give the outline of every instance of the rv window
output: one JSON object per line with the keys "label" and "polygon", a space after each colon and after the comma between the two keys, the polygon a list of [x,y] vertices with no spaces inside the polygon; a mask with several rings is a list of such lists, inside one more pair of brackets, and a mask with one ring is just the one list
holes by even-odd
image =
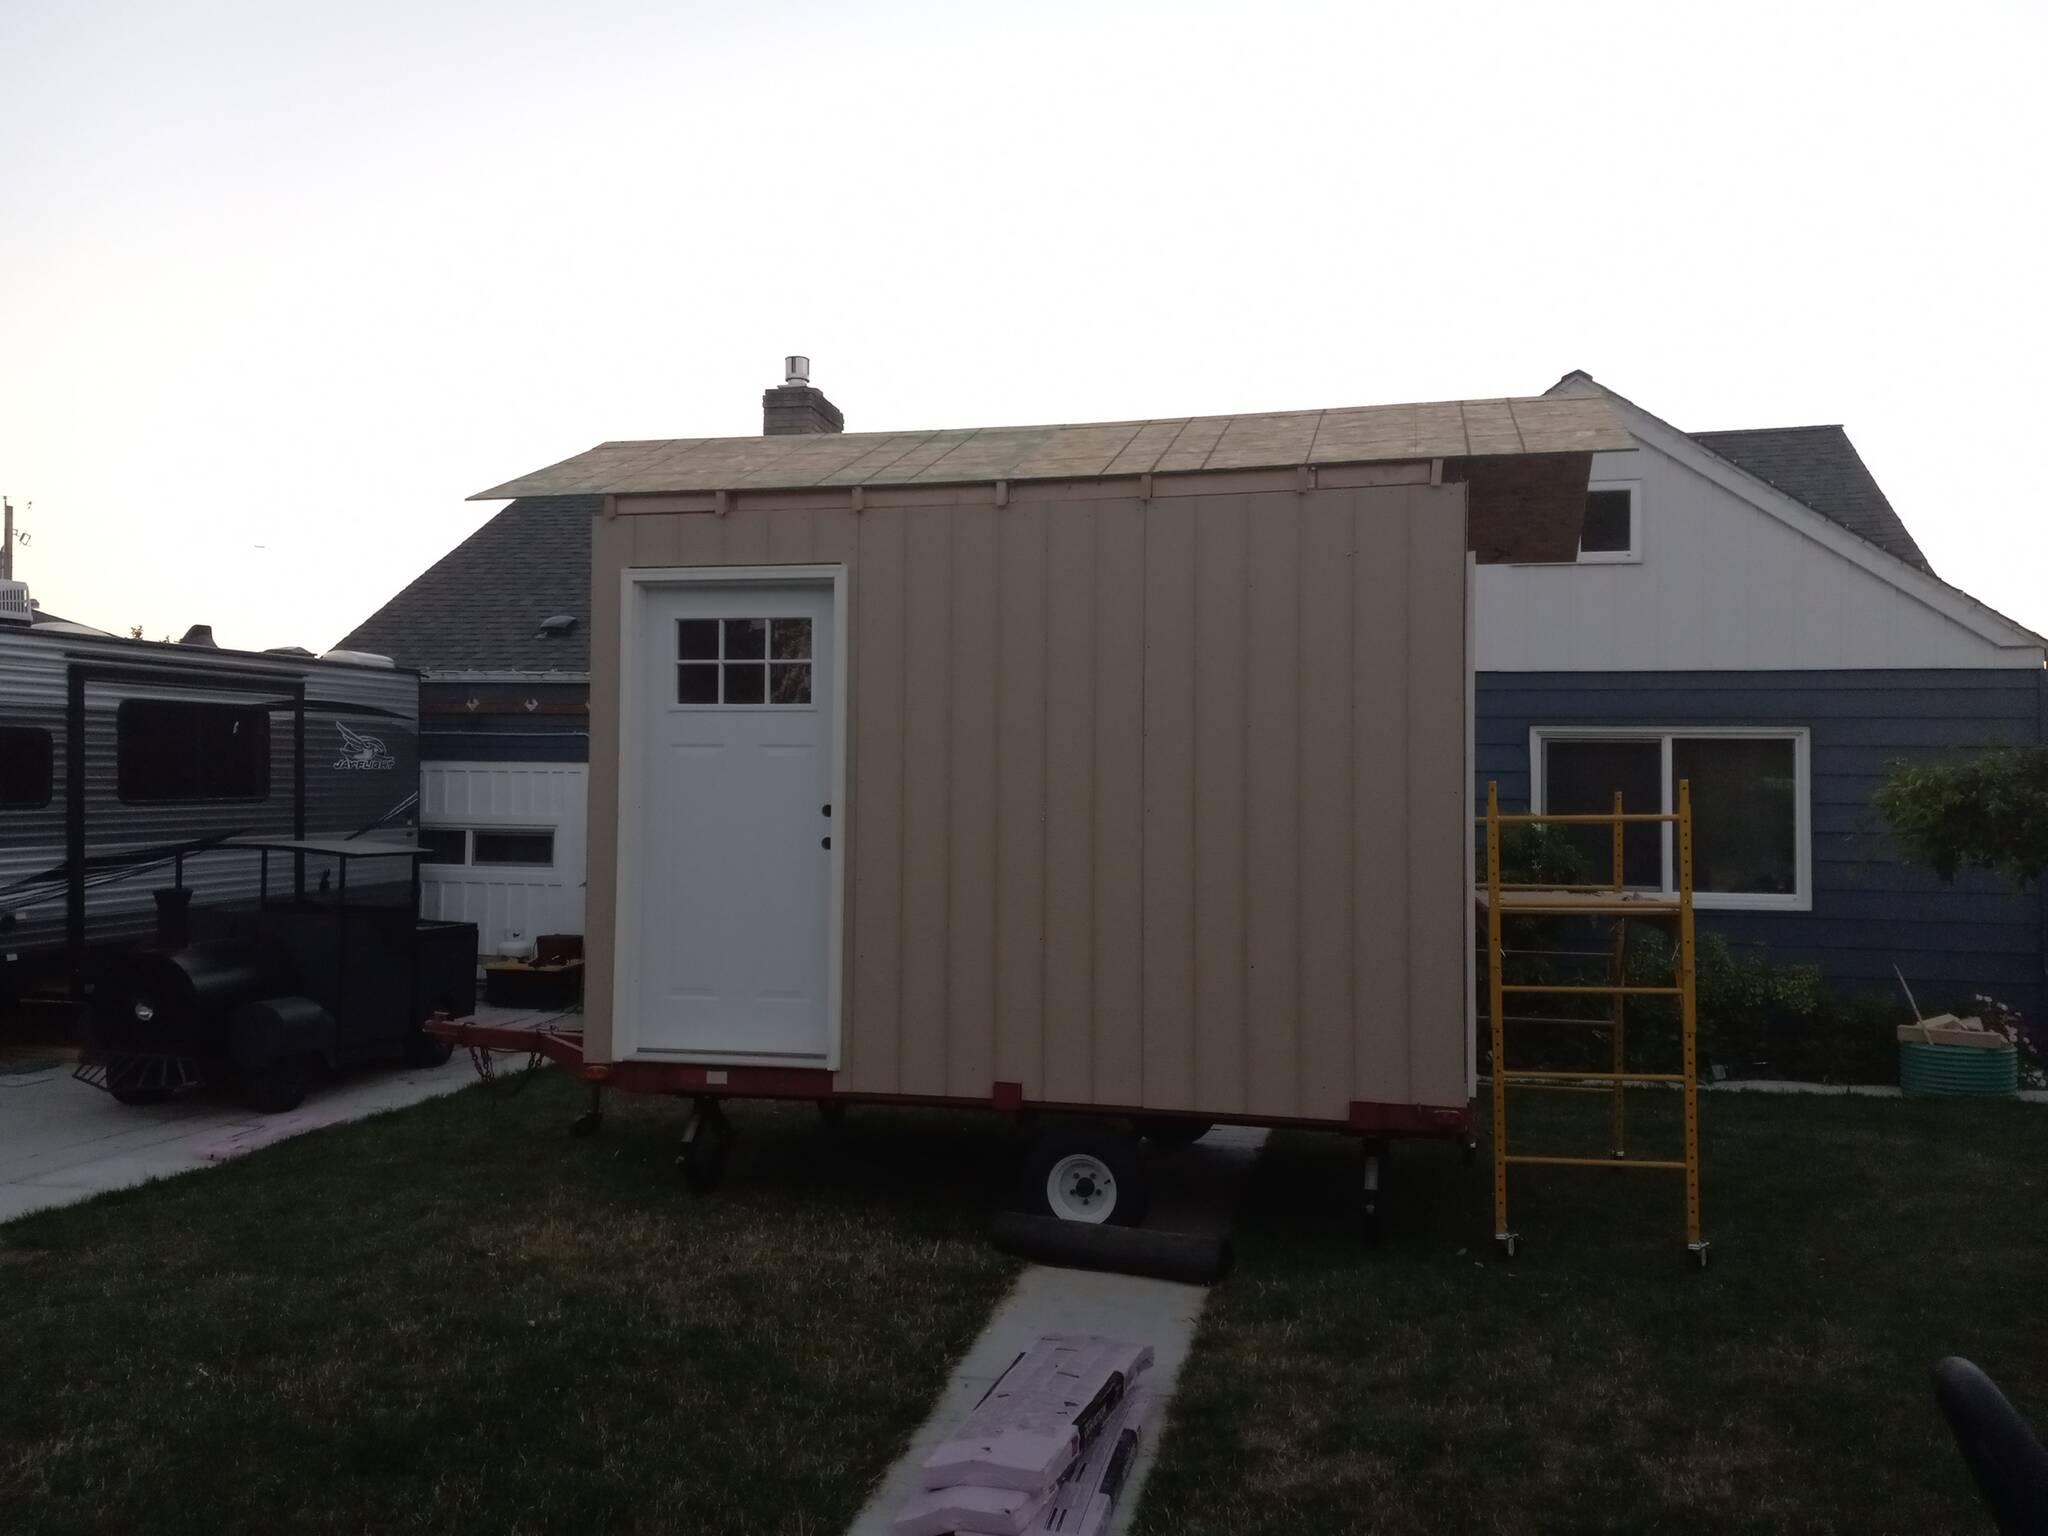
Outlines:
{"label": "rv window", "polygon": [[467,831],[460,829],[436,827],[421,827],[419,835],[419,844],[425,852],[424,863],[430,865],[463,865],[467,863]]}
{"label": "rv window", "polygon": [[477,829],[473,833],[472,862],[477,865],[551,866],[553,862],[553,831],[501,831]]}
{"label": "rv window", "polygon": [[50,801],[52,784],[52,737],[48,731],[23,727],[0,727],[0,806],[18,808],[44,806]]}
{"label": "rv window", "polygon": [[117,791],[121,801],[135,803],[264,799],[270,788],[269,714],[264,708],[214,703],[129,699],[117,709]]}

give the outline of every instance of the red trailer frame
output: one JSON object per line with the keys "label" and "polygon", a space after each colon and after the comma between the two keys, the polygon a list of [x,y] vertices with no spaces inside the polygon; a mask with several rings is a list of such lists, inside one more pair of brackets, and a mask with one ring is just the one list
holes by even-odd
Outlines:
{"label": "red trailer frame", "polygon": [[844,1093],[834,1086],[834,1073],[828,1069],[648,1062],[585,1063],[581,1029],[542,1029],[488,1025],[469,1018],[430,1020],[427,1032],[461,1047],[538,1055],[571,1071],[595,1088],[705,1100],[748,1099],[957,1108],[983,1108],[1012,1113],[1041,1113],[1123,1119],[1182,1120],[1278,1129],[1313,1129],[1376,1137],[1457,1139],[1470,1136],[1470,1107],[1352,1101],[1345,1121],[1064,1102],[1026,1098],[1020,1083],[995,1081],[988,1096]]}

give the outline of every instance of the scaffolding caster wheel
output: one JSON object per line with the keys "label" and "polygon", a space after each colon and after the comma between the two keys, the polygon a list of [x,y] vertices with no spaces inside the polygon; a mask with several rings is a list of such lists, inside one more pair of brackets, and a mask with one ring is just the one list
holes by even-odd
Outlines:
{"label": "scaffolding caster wheel", "polygon": [[593,1084],[590,1094],[590,1102],[588,1108],[574,1119],[569,1126],[569,1135],[576,1138],[588,1138],[598,1134],[603,1126],[602,1088]]}
{"label": "scaffolding caster wheel", "polygon": [[1709,1268],[1709,1244],[1704,1241],[1688,1245],[1688,1260],[1696,1268],[1703,1270]]}
{"label": "scaffolding caster wheel", "polygon": [[1501,1259],[1511,1261],[1516,1258],[1520,1248],[1519,1233],[1497,1233],[1494,1237],[1496,1252]]}
{"label": "scaffolding caster wheel", "polygon": [[682,1135],[683,1150],[676,1160],[687,1188],[695,1195],[705,1195],[714,1190],[721,1181],[733,1133],[718,1101],[708,1097],[696,1101]]}

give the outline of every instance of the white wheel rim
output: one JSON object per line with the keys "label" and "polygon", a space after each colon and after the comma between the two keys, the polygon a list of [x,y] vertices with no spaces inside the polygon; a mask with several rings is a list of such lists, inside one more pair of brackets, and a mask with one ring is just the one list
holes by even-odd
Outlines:
{"label": "white wheel rim", "polygon": [[1049,1172],[1046,1181],[1046,1199],[1051,1212],[1061,1220],[1099,1224],[1107,1221],[1117,1202],[1117,1187],[1113,1174],[1102,1160],[1092,1155],[1076,1153],[1060,1159]]}

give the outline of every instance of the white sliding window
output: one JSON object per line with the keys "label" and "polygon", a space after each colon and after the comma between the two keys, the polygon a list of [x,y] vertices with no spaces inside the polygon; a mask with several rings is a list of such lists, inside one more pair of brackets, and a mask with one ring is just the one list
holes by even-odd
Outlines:
{"label": "white sliding window", "polygon": [[[1696,905],[1702,908],[1810,911],[1812,903],[1809,736],[1804,728],[1667,727],[1537,727],[1531,731],[1532,806],[1556,814],[1610,811],[1618,789],[1628,812],[1675,810],[1679,780],[1690,782],[1693,816],[1693,874]],[[1624,876],[1630,886],[1669,892],[1677,887],[1677,849],[1670,825],[1630,825],[1624,840]],[[1596,870],[1605,871],[1610,855],[1607,828],[1574,828]]]}

